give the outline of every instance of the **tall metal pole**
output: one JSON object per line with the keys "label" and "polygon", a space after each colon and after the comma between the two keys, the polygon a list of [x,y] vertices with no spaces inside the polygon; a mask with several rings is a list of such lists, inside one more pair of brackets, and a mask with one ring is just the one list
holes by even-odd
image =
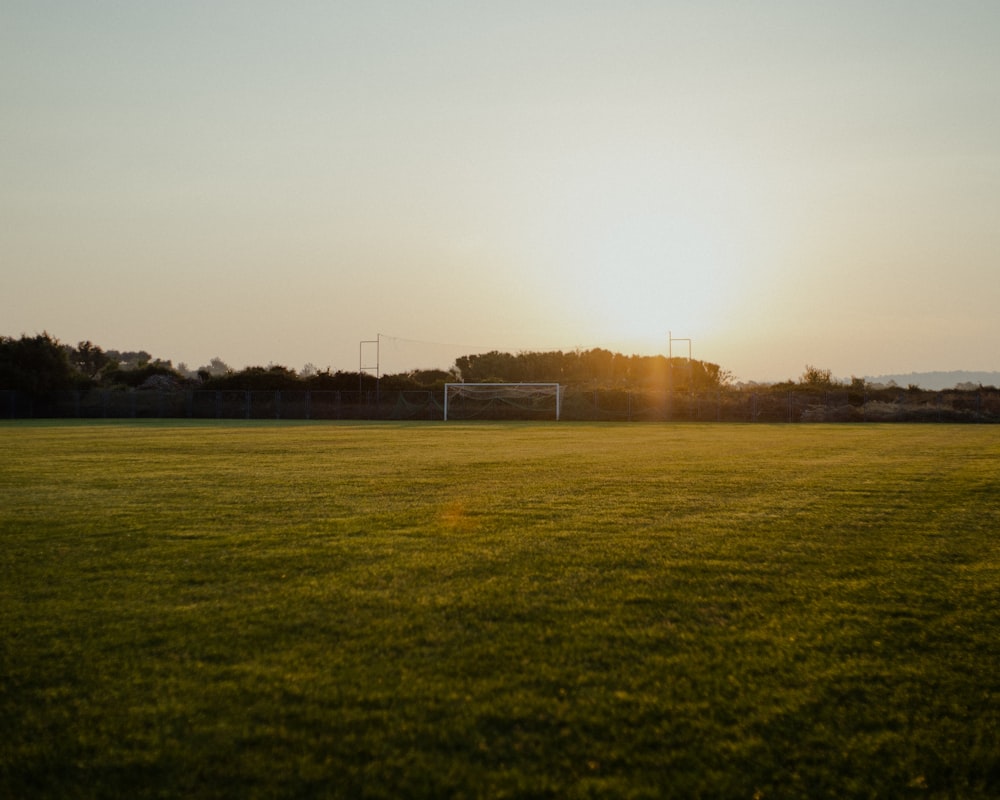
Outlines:
{"label": "tall metal pole", "polygon": [[668,337],[669,341],[668,348],[669,358],[672,358],[672,345],[675,340],[679,342],[686,341],[688,344],[688,361],[691,362],[692,358],[692,342],[691,338],[678,338],[672,337],[672,333],[668,330]]}
{"label": "tall metal pole", "polygon": [[692,347],[692,342],[691,338],[676,338],[672,336],[672,332],[668,330],[668,358],[670,365],[671,388],[673,388],[672,344],[676,341],[681,342],[686,341],[688,344],[688,352],[689,386],[693,382]]}
{"label": "tall metal pole", "polygon": [[[378,396],[380,376],[380,340],[381,334],[377,334],[377,340],[364,340],[359,343],[359,392],[363,391],[362,380],[363,382],[363,374],[367,371],[374,370],[376,379],[376,402],[378,402]],[[364,345],[376,344],[375,364],[366,366],[364,363]]]}

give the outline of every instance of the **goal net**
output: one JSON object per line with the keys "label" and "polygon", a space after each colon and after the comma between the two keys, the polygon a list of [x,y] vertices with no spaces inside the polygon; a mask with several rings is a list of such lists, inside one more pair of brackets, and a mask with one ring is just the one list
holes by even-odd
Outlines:
{"label": "goal net", "polygon": [[505,418],[515,419],[532,418],[553,418],[559,421],[562,397],[561,386],[557,383],[446,383],[444,398],[444,419]]}

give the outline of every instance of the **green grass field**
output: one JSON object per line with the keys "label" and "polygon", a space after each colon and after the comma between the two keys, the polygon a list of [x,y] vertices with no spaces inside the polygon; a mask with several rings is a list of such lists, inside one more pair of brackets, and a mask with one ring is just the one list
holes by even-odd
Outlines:
{"label": "green grass field", "polygon": [[997,797],[1000,791],[1000,426],[504,424],[1,423],[0,449],[0,797],[125,797],[396,798],[551,797],[802,798]]}

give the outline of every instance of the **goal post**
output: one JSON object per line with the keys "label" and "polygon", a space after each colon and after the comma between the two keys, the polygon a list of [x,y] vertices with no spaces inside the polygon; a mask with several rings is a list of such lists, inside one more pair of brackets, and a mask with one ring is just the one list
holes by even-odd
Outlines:
{"label": "goal post", "polygon": [[448,421],[450,410],[454,414],[460,407],[466,412],[464,418],[481,417],[494,414],[500,407],[536,413],[553,413],[556,421],[560,419],[562,396],[562,386],[558,383],[538,383],[446,383],[444,389],[443,420]]}

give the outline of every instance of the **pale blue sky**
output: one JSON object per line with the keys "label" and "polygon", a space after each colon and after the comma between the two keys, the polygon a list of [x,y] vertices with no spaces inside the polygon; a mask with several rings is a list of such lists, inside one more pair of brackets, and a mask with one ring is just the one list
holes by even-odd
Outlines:
{"label": "pale blue sky", "polygon": [[195,367],[218,355],[229,363],[358,368],[360,341],[384,333],[383,370],[437,365],[467,351],[605,347],[624,352],[665,353],[667,333],[692,339],[693,356],[718,363],[746,381],[797,377],[808,362],[843,376],[948,369],[1000,369],[1000,3],[990,0],[866,2],[365,2],[61,2],[0,0],[0,335],[48,331],[69,344],[87,338],[106,348],[141,349]]}

